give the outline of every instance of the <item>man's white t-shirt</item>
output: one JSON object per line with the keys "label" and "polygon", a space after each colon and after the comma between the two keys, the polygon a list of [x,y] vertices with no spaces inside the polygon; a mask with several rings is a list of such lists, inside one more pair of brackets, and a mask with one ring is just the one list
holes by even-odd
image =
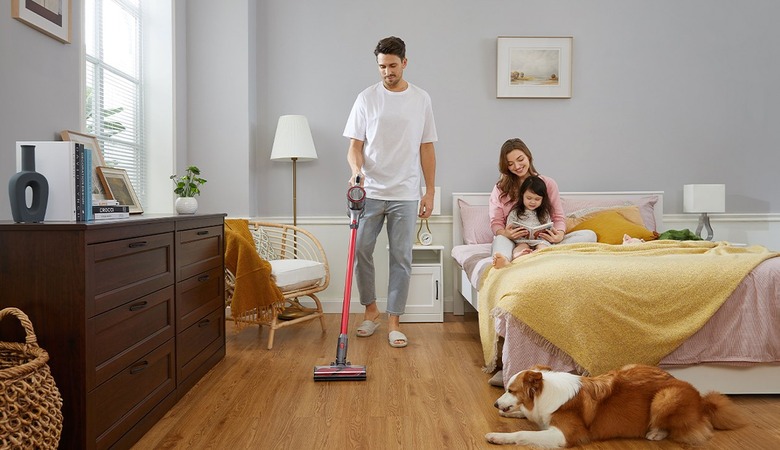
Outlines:
{"label": "man's white t-shirt", "polygon": [[409,83],[407,89],[401,92],[388,91],[380,82],[367,88],[358,95],[350,114],[343,135],[349,138],[363,141],[364,164],[362,169],[365,176],[364,186],[367,197],[380,200],[419,200],[421,191],[420,144],[437,142],[437,136],[430,97],[425,91]]}

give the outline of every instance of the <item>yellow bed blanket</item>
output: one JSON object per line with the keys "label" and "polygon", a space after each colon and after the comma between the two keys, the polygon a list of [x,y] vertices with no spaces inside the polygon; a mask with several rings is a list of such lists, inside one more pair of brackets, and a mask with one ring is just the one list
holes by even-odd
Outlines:
{"label": "yellow bed blanket", "polygon": [[231,304],[231,314],[236,324],[236,329],[240,329],[243,322],[241,319],[246,316],[253,317],[275,314],[284,307],[284,298],[272,275],[272,269],[270,263],[260,257],[255,247],[253,238],[248,226],[248,219],[225,219],[225,266],[235,277],[235,284]]}
{"label": "yellow bed blanket", "polygon": [[479,297],[479,320],[486,370],[496,367],[498,353],[494,317],[509,313],[538,335],[538,343],[551,351],[569,354],[585,374],[597,375],[629,363],[641,363],[654,365],[702,327],[720,307],[747,274],[762,261],[780,255],[760,246],[735,247],[723,242],[662,240],[632,245],[616,245],[585,243],[552,246],[518,258],[508,267],[500,269],[489,268],[484,275]]}

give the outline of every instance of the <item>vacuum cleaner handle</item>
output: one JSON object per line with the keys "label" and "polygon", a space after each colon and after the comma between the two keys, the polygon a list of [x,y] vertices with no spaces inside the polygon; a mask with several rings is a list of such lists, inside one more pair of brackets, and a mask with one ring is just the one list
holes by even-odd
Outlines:
{"label": "vacuum cleaner handle", "polygon": [[366,194],[364,189],[360,185],[361,178],[358,174],[355,178],[355,185],[349,188],[347,192],[347,198],[348,212],[351,219],[351,226],[356,228],[359,218],[363,211],[365,203],[365,198]]}

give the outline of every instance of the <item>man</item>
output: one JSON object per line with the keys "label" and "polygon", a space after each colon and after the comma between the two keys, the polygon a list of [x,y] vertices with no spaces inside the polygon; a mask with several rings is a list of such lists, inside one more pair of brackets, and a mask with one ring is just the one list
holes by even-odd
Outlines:
{"label": "man", "polygon": [[[412,251],[417,218],[428,218],[432,213],[435,181],[435,156],[434,143],[437,138],[430,96],[423,90],[407,82],[402,76],[407,64],[404,41],[397,37],[388,37],[379,41],[374,51],[382,81],[360,92],[353,106],[343,134],[350,140],[347,158],[352,174],[349,185],[355,184],[356,177],[360,174],[360,183],[366,191],[365,209],[357,232],[355,273],[361,304],[365,306],[364,320],[356,330],[359,337],[371,336],[379,326],[380,312],[376,304],[374,263],[373,257],[376,241],[386,218],[389,247],[389,276],[387,310],[390,346],[399,348],[407,345],[408,339],[400,330],[400,317],[405,310],[411,274]],[[421,171],[425,182],[426,192],[420,199]]]}

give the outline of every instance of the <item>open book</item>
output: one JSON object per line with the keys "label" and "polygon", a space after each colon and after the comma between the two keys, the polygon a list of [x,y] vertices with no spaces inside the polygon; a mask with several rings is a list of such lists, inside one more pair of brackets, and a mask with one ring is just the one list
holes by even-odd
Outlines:
{"label": "open book", "polygon": [[528,230],[529,234],[527,239],[536,239],[540,232],[548,229],[552,229],[553,225],[553,222],[549,222],[534,227],[530,227],[522,223],[515,221],[511,223],[516,227],[524,228]]}

